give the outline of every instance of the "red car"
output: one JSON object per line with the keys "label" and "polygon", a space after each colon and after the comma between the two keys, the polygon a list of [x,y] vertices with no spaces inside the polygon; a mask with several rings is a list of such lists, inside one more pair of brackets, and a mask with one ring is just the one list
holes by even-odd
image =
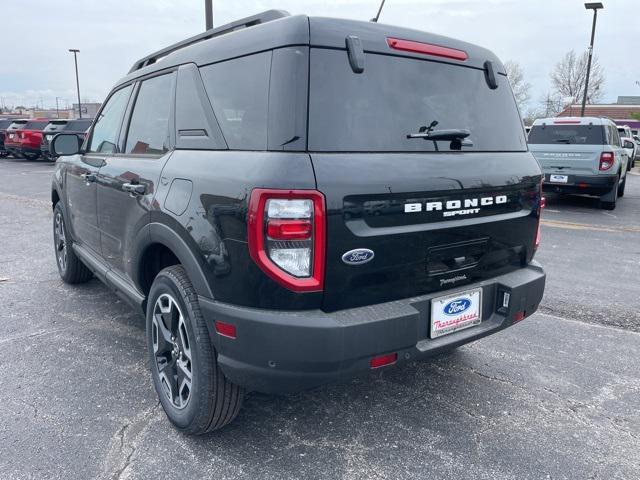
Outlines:
{"label": "red car", "polygon": [[19,151],[19,137],[16,131],[23,128],[29,120],[25,119],[17,119],[11,121],[8,126],[3,129],[3,151],[6,152],[6,155],[20,156]]}
{"label": "red car", "polygon": [[5,148],[11,152],[14,156],[23,157],[29,160],[33,160],[38,159],[41,155],[40,145],[42,140],[42,131],[49,123],[51,119],[41,118],[36,118],[30,120],[14,132],[9,132],[5,141]]}

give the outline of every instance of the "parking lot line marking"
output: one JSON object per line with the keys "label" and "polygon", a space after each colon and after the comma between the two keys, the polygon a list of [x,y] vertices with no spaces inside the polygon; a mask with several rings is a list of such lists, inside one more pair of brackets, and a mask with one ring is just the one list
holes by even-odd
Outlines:
{"label": "parking lot line marking", "polygon": [[578,230],[586,230],[607,232],[616,233],[625,232],[640,233],[640,227],[630,227],[612,226],[594,225],[552,220],[543,219],[541,222],[543,225],[551,227]]}

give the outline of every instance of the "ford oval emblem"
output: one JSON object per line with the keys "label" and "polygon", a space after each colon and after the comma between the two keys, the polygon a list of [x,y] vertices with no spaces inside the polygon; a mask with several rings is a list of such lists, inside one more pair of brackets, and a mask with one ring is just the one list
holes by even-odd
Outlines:
{"label": "ford oval emblem", "polygon": [[375,254],[372,250],[364,248],[358,248],[347,252],[342,255],[342,261],[349,265],[358,265],[366,263],[372,260]]}
{"label": "ford oval emblem", "polygon": [[467,298],[460,298],[451,301],[444,306],[443,311],[444,315],[458,315],[464,312],[470,308],[471,304],[471,300]]}

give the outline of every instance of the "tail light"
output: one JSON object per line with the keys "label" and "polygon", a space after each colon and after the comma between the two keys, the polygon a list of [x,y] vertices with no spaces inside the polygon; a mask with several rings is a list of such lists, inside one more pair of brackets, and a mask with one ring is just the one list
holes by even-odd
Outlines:
{"label": "tail light", "polygon": [[254,189],[250,195],[248,221],[248,244],[251,257],[258,266],[272,279],[286,288],[298,292],[319,291],[323,290],[325,258],[325,198],[320,192],[313,190],[286,190]]}
{"label": "tail light", "polygon": [[614,164],[614,156],[612,152],[602,152],[600,157],[599,170],[601,171],[605,171],[610,169]]}
{"label": "tail light", "polygon": [[431,44],[388,37],[387,42],[388,46],[393,49],[403,51],[441,57],[463,61],[467,60],[468,56],[465,51]]}
{"label": "tail light", "polygon": [[534,252],[537,250],[541,242],[541,216],[542,212],[546,205],[546,198],[542,196],[542,181],[540,187],[540,199],[539,204],[537,210],[537,228],[536,235],[534,243]]}

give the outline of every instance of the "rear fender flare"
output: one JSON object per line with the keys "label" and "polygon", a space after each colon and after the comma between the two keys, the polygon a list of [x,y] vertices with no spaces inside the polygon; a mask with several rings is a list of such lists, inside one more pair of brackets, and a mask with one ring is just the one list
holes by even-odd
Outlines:
{"label": "rear fender flare", "polygon": [[[140,256],[149,245],[158,243],[164,245],[172,251],[185,269],[192,283],[197,294],[210,299],[214,298],[212,291],[201,264],[193,249],[182,236],[170,227],[162,223],[150,223],[148,226],[148,235],[145,242],[138,243],[137,250]],[[132,273],[134,278],[139,278],[139,270],[140,267],[139,262]]]}

